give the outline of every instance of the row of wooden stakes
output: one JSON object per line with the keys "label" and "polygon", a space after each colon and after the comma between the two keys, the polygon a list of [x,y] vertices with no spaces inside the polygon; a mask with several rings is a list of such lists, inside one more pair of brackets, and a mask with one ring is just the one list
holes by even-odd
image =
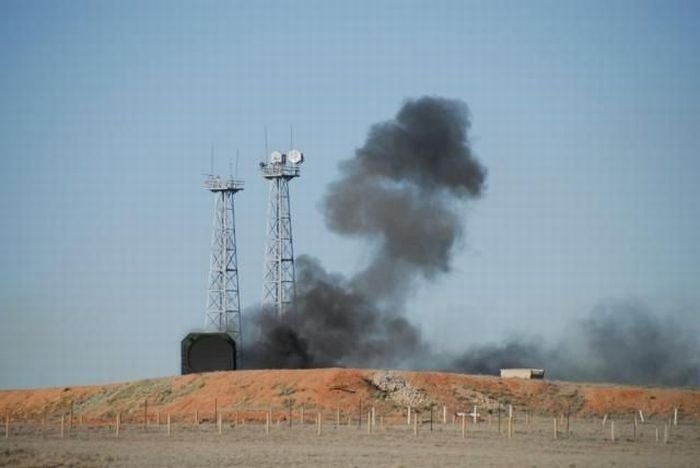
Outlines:
{"label": "row of wooden stakes", "polygon": [[[462,438],[466,437],[467,417],[472,418],[475,425],[479,419],[478,407],[474,406],[472,413],[460,412],[453,415],[452,424],[456,425],[456,418],[461,417],[461,428]],[[559,418],[553,418],[553,438],[557,439],[560,432],[559,427],[566,422],[566,433],[570,432],[569,416],[562,413]],[[409,406],[406,413],[408,426],[413,425],[414,436],[418,435],[419,421],[417,411]],[[371,407],[367,412],[367,432],[372,433],[376,428],[377,415],[375,408]],[[669,428],[671,424],[678,425],[678,409],[674,408],[673,416],[664,426],[664,442],[667,443],[669,438]],[[508,405],[507,437],[512,439],[514,421],[513,406]],[[637,438],[638,424],[645,422],[644,414],[640,409],[634,416],[633,431],[633,439]],[[223,431],[223,417],[215,401],[214,411],[217,431],[221,435]],[[265,432],[269,434],[273,419],[273,411],[271,407],[266,410],[265,423]],[[115,436],[119,437],[122,424],[120,412],[114,418],[114,428]],[[317,428],[317,433],[321,435],[323,418],[321,412],[317,410],[315,421]],[[149,423],[148,403],[146,399],[144,407],[143,429],[147,430]],[[59,433],[61,438],[65,437],[66,423],[66,415],[61,415]],[[9,438],[10,430],[10,417],[6,414],[5,423],[5,438]],[[166,429],[169,436],[172,431],[171,416],[169,412],[166,416]],[[72,430],[74,418],[72,404],[68,419],[68,432]],[[615,422],[610,419],[610,440],[615,441]],[[442,423],[447,425],[447,406],[442,406]],[[193,421],[196,426],[200,424],[199,410],[195,408]],[[304,425],[306,419],[303,405],[300,409],[300,424]],[[338,407],[336,415],[336,427],[341,426],[341,411]],[[161,426],[161,411],[155,412],[156,420],[156,425]],[[429,423],[431,433],[433,429],[433,409],[431,406]],[[360,404],[360,418],[357,419],[359,428],[362,424],[363,418],[362,407]],[[384,428],[384,415],[379,415],[379,427]],[[292,411],[289,407],[288,425],[292,427]],[[498,431],[501,432],[501,416],[499,410],[498,417]],[[606,413],[601,421],[604,427],[609,420]],[[347,425],[351,425],[354,418],[349,413]],[[525,412],[525,423],[529,425],[529,413]],[[237,411],[234,425],[240,425]],[[655,427],[657,443],[659,439],[659,429]],[[83,422],[82,415],[79,415],[79,422],[81,426]],[[46,425],[46,416],[43,417],[42,426]],[[488,417],[489,426],[491,423],[491,413]],[[421,418],[421,425],[426,422]],[[276,423],[280,425],[280,418]],[[243,424],[247,421],[243,418]]]}

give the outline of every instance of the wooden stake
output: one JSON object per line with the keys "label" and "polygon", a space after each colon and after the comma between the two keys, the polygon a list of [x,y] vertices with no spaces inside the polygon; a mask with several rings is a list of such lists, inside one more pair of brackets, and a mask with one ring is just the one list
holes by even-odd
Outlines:
{"label": "wooden stake", "polygon": [[120,413],[117,413],[116,417],[115,418],[115,437],[119,437],[120,429],[120,424],[121,420]]}
{"label": "wooden stake", "polygon": [[147,431],[148,423],[148,401],[146,398],[144,401],[144,421],[143,426],[144,432]]}
{"label": "wooden stake", "polygon": [[430,410],[430,431],[432,434],[433,428],[433,406],[431,403]]}
{"label": "wooden stake", "polygon": [[610,438],[611,442],[615,442],[615,427],[614,420],[611,420],[610,431]]}
{"label": "wooden stake", "polygon": [[513,420],[512,411],[510,415],[509,414],[508,425],[508,438],[511,439],[512,439],[513,431]]}
{"label": "wooden stake", "polygon": [[658,443],[659,441],[659,435],[658,426],[655,426],[655,442]]}
{"label": "wooden stake", "polygon": [[194,418],[194,423],[195,425],[199,425],[199,416],[198,409],[195,409]]}
{"label": "wooden stake", "polygon": [[407,408],[407,425],[409,425],[410,427],[412,417],[411,416],[411,408],[409,405]]}
{"label": "wooden stake", "polygon": [[10,420],[9,415],[6,415],[5,420],[5,437],[6,439],[9,438],[9,426]]}
{"label": "wooden stake", "polygon": [[664,428],[664,444],[667,444],[669,440],[669,424],[667,423],[665,423]]}
{"label": "wooden stake", "polygon": [[266,414],[265,433],[268,434],[269,434],[270,428],[270,415],[268,411]]}
{"label": "wooden stake", "polygon": [[367,433],[369,434],[371,433],[372,425],[371,423],[372,419],[371,417],[372,415],[371,411],[368,411],[367,416]]}
{"label": "wooden stake", "polygon": [[467,414],[463,413],[461,415],[462,420],[461,422],[462,438],[464,439],[466,436],[466,415]]}
{"label": "wooden stake", "polygon": [[317,434],[320,436],[322,432],[322,419],[321,412],[318,412],[317,415]]}
{"label": "wooden stake", "polygon": [[640,408],[638,411],[640,419],[640,421],[643,425],[645,422],[645,420],[643,412]]}
{"label": "wooden stake", "polygon": [[167,435],[170,436],[171,434],[171,417],[170,413],[167,413],[166,423],[167,425]]}
{"label": "wooden stake", "polygon": [[68,429],[69,435],[71,431],[73,423],[73,406],[74,404],[72,400],[71,402],[70,410],[69,414]]}
{"label": "wooden stake", "polygon": [[304,423],[304,405],[302,404],[300,411],[300,423],[303,427]]}
{"label": "wooden stake", "polygon": [[447,423],[447,406],[444,405],[443,408],[443,425],[446,425]]}
{"label": "wooden stake", "polygon": [[62,438],[64,437],[64,433],[65,417],[64,415],[61,415],[61,420],[60,433],[60,437]]}
{"label": "wooden stake", "polygon": [[214,412],[215,418],[217,417],[218,413],[218,400],[216,397],[214,400]]}
{"label": "wooden stake", "polygon": [[376,426],[376,416],[375,407],[372,407],[371,410],[371,414],[372,428],[374,429]]}
{"label": "wooden stake", "polygon": [[673,425],[677,426],[678,424],[678,407],[674,408],[673,419]]}
{"label": "wooden stake", "polygon": [[338,406],[337,411],[336,424],[336,428],[339,428],[340,426],[340,420],[341,416],[340,412],[340,408]]}
{"label": "wooden stake", "polygon": [[602,425],[605,426],[608,418],[608,415],[609,414],[605,413],[603,418],[602,421]]}
{"label": "wooden stake", "polygon": [[363,415],[362,406],[362,400],[359,401],[358,421],[358,431],[361,427],[362,423],[362,413]]}
{"label": "wooden stake", "polygon": [[558,421],[556,417],[554,417],[553,420],[553,436],[554,440],[557,440],[558,436]]}
{"label": "wooden stake", "polygon": [[218,434],[221,435],[222,433],[222,426],[223,428],[222,421],[222,414],[217,411],[217,424]]}
{"label": "wooden stake", "polygon": [[498,419],[497,417],[498,425],[498,432],[500,435],[501,431],[501,406],[499,402],[498,411]]}

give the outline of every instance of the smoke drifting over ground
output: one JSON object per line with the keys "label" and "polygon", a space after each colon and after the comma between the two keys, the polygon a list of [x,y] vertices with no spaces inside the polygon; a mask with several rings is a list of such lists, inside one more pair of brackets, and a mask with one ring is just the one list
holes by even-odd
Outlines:
{"label": "smoke drifting over ground", "polygon": [[475,347],[452,361],[446,367],[462,371],[495,374],[503,367],[546,367],[547,375],[555,379],[619,382],[638,384],[685,385],[700,385],[700,346],[695,332],[689,329],[669,315],[659,314],[643,304],[632,302],[608,302],[598,306],[584,319],[572,324],[571,331],[559,338],[559,342],[548,346],[537,340],[513,340],[501,345]]}
{"label": "smoke drifting over ground", "polygon": [[403,308],[410,286],[419,281],[431,281],[450,271],[453,252],[463,237],[465,203],[482,195],[487,172],[472,153],[467,132],[470,126],[468,108],[461,101],[430,97],[405,102],[394,119],[374,125],[353,158],[340,163],[340,178],[330,185],[322,204],[327,226],[332,232],[364,239],[373,250],[368,266],[351,277],[328,273],[318,260],[305,256],[297,257],[297,301],[295,309],[279,318],[261,313],[246,314],[246,339],[242,353],[245,368],[301,368],[339,366],[380,367],[451,370],[474,373],[497,373],[501,367],[545,367],[549,378],[685,385],[697,382],[699,365],[699,346],[676,322],[658,317],[640,305],[610,304],[598,308],[574,327],[577,333],[561,338],[561,344],[543,345],[541,340],[514,340],[504,344],[474,347],[460,356],[436,355],[422,339],[419,330],[404,317]]}

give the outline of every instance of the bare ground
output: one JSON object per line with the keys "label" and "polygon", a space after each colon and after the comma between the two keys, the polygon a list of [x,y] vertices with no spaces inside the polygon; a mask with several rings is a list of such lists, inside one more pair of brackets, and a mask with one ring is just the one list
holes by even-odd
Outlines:
{"label": "bare ground", "polygon": [[[637,467],[696,467],[700,458],[700,424],[687,422],[670,428],[669,443],[663,443],[664,420],[652,420],[640,425],[635,438],[632,419],[616,420],[616,442],[610,442],[610,420],[604,427],[599,419],[571,419],[569,433],[561,426],[557,441],[553,439],[553,420],[547,417],[531,417],[526,425],[523,414],[516,414],[513,438],[508,440],[504,417],[499,434],[497,419],[467,425],[466,437],[462,438],[461,417],[446,424],[434,420],[432,433],[427,420],[420,425],[416,437],[413,427],[397,421],[390,425],[381,423],[378,415],[373,433],[368,433],[366,418],[359,427],[356,420],[345,421],[337,428],[335,417],[324,417],[320,436],[312,416],[303,427],[295,420],[291,429],[286,421],[272,424],[267,434],[264,424],[250,422],[236,426],[226,423],[220,436],[214,423],[175,424],[169,436],[165,425],[150,425],[145,431],[142,425],[123,425],[117,438],[111,426],[74,426],[70,432],[64,427],[64,437],[60,439],[60,428],[54,420],[42,425],[13,425],[7,439],[0,439],[0,466],[145,467],[254,466],[259,468],[284,466],[313,467],[339,466],[343,467],[368,466],[395,467],[456,466],[581,467],[592,466]],[[659,443],[654,429],[659,427]]]}

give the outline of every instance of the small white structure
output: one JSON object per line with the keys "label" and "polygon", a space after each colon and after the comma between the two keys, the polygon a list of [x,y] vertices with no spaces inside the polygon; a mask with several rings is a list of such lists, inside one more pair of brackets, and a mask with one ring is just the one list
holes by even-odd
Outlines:
{"label": "small white structure", "polygon": [[515,368],[513,369],[501,369],[500,374],[501,378],[511,378],[534,379],[544,379],[544,369],[524,368]]}

